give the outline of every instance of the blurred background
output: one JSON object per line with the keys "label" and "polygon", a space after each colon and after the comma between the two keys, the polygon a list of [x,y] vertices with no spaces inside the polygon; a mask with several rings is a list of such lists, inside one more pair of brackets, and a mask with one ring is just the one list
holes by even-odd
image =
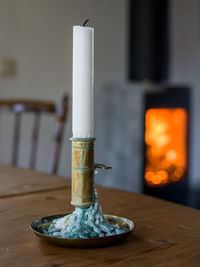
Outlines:
{"label": "blurred background", "polygon": [[[199,208],[200,204],[198,197],[200,182],[199,164],[200,154],[200,107],[199,103],[200,97],[200,4],[198,0],[83,0],[0,0],[0,99],[20,98],[55,101],[59,101],[64,92],[71,96],[72,80],[72,25],[82,25],[85,19],[90,18],[89,26],[95,27],[95,111],[96,161],[113,166],[112,171],[100,172],[95,179],[97,184],[135,192],[142,192]],[[45,114],[41,120],[36,166],[36,170],[45,172],[47,168],[55,124],[55,119]],[[0,162],[10,164],[13,142],[13,114],[0,112]],[[71,176],[71,145],[69,139],[71,135],[71,101],[63,139],[60,159],[57,174],[65,176]],[[22,127],[20,133],[19,166],[27,168],[33,118],[31,114],[24,114],[22,120]]]}

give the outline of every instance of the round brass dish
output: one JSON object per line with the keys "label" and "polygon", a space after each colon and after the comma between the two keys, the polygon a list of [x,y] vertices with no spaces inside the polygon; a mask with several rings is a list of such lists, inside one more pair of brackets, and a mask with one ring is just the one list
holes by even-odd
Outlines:
{"label": "round brass dish", "polygon": [[103,215],[110,224],[119,224],[119,226],[124,226],[128,227],[128,231],[124,233],[111,236],[102,237],[96,238],[88,238],[84,239],[80,238],[63,238],[50,236],[42,233],[42,228],[43,230],[45,226],[48,227],[51,222],[55,219],[62,217],[63,217],[68,214],[57,214],[59,215],[54,215],[40,218],[36,220],[31,223],[30,228],[40,239],[52,244],[59,246],[70,247],[83,248],[87,248],[108,246],[118,242],[126,238],[133,232],[134,228],[135,227],[133,222],[125,218],[120,217],[112,215]]}

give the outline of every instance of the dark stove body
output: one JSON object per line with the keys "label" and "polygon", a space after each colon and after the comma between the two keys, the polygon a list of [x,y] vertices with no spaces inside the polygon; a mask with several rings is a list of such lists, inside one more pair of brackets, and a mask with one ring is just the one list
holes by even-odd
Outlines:
{"label": "dark stove body", "polygon": [[186,149],[187,153],[186,162],[186,168],[183,176],[180,181],[172,183],[168,185],[160,186],[153,187],[146,184],[144,177],[145,173],[146,159],[146,145],[144,141],[144,153],[143,176],[143,192],[150,195],[171,201],[179,203],[184,205],[188,205],[189,199],[188,200],[189,186],[189,147],[191,118],[190,114],[190,110],[191,88],[183,87],[179,87],[166,87],[161,90],[149,93],[146,93],[145,97],[144,122],[144,134],[145,132],[145,115],[147,110],[151,108],[184,108],[187,112],[187,134]]}

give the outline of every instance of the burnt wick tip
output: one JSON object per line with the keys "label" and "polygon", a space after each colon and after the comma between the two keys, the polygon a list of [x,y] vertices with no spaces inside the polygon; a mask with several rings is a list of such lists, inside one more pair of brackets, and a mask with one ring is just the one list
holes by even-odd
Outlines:
{"label": "burnt wick tip", "polygon": [[84,28],[85,27],[89,20],[90,19],[86,19],[83,24]]}

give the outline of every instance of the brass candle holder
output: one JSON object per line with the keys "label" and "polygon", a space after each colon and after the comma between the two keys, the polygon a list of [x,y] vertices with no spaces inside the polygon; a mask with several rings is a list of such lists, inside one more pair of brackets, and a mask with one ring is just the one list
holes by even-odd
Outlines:
{"label": "brass candle holder", "polygon": [[85,208],[93,204],[94,202],[94,172],[96,168],[105,169],[111,169],[111,167],[101,164],[94,163],[94,144],[95,138],[71,138],[72,144],[72,198],[71,203],[72,205]]}
{"label": "brass candle holder", "polygon": [[87,139],[71,138],[72,144],[72,193],[71,204],[75,206],[83,207],[87,207],[94,203],[94,144],[95,138]]}
{"label": "brass candle holder", "polygon": [[[94,144],[95,138],[71,138],[72,144],[72,191],[71,204],[76,207],[83,209],[88,208],[88,211],[91,207],[95,203],[94,174],[95,168],[106,169],[110,169],[111,167],[102,164],[98,164],[94,163]],[[72,216],[72,214],[57,214],[53,215],[44,217],[37,219],[31,223],[30,227],[34,234],[38,236],[41,239],[47,242],[55,245],[67,247],[82,248],[88,248],[101,247],[111,245],[124,239],[128,237],[133,232],[134,228],[134,223],[128,219],[112,215],[104,214],[102,215],[107,222],[112,227],[111,225],[117,225],[121,227],[125,227],[127,230],[119,234],[117,233],[110,235],[101,237],[89,238],[78,238],[58,237],[51,234],[48,234],[48,230],[51,225],[55,224],[55,220],[66,218],[66,216]]]}

